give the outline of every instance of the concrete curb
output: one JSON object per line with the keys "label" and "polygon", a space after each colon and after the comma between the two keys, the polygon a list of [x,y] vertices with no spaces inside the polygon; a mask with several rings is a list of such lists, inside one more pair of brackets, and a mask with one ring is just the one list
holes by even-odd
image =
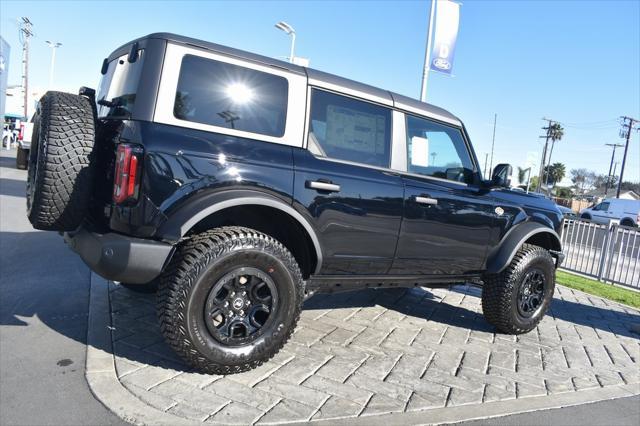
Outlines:
{"label": "concrete curb", "polygon": [[137,425],[152,425],[163,424],[180,426],[194,424],[186,419],[158,410],[144,403],[128,391],[118,379],[115,366],[111,333],[111,323],[108,291],[109,291],[108,281],[91,272],[91,283],[88,319],[87,340],[86,367],[85,376],[93,395],[108,409],[127,422]]}
{"label": "concrete curb", "polygon": [[[89,386],[94,396],[108,409],[127,422],[138,425],[174,425],[178,426],[199,424],[152,407],[144,403],[123,386],[118,379],[116,371],[111,333],[111,320],[108,281],[92,273],[91,278],[87,339],[86,369],[85,374]],[[640,387],[636,383],[568,393],[550,396],[543,396],[478,404],[432,409],[403,413],[383,414],[351,418],[320,420],[311,422],[315,424],[381,426],[392,424],[410,425],[415,424],[442,424],[489,418],[564,407],[632,396],[640,394]],[[309,422],[289,424],[305,424]]]}

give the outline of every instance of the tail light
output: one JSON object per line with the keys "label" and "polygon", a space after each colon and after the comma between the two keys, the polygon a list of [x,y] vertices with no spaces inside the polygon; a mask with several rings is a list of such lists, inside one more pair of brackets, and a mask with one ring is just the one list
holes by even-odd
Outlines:
{"label": "tail light", "polygon": [[25,124],[21,122],[18,137],[18,139],[19,141],[23,141],[25,128]]}
{"label": "tail light", "polygon": [[116,204],[131,203],[137,201],[139,196],[141,176],[141,170],[143,155],[143,149],[139,147],[122,143],[118,145],[116,157],[113,193],[113,200]]}

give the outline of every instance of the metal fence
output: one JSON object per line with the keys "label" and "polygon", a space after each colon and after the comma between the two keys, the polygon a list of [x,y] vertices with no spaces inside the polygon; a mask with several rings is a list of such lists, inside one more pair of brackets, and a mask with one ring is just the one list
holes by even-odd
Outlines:
{"label": "metal fence", "polygon": [[562,243],[565,260],[562,265],[561,269],[577,272],[594,277],[601,281],[624,285],[640,289],[640,229],[622,226],[616,221],[611,221],[608,225],[600,224],[585,220],[564,220],[562,234]]}

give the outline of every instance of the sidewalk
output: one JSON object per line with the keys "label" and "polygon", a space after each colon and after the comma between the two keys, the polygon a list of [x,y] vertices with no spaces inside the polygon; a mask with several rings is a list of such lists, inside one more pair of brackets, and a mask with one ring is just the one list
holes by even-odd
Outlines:
{"label": "sidewalk", "polygon": [[87,379],[95,395],[120,417],[135,424],[195,424],[203,422],[248,424],[282,423],[329,420],[331,424],[386,424],[445,423],[564,406],[640,394],[640,336],[630,331],[629,324],[640,322],[640,311],[562,287],[558,287],[551,311],[535,331],[518,337],[496,334],[481,316],[479,288],[458,285],[451,290],[372,290],[328,296],[317,296],[307,302],[298,327],[290,342],[270,362],[254,370],[225,377],[194,373],[174,356],[161,337],[155,315],[154,295],[140,296],[94,275],[92,279],[87,362]]}

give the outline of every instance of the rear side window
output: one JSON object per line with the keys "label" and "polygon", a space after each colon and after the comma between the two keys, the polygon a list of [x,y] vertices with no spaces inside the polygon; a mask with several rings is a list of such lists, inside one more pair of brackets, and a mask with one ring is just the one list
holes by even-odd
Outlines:
{"label": "rear side window", "polygon": [[182,62],[174,105],[174,116],[179,119],[221,127],[276,137],[284,136],[287,110],[288,90],[288,83],[285,78],[239,66],[192,55],[185,55]]}
{"label": "rear side window", "polygon": [[389,167],[390,161],[391,119],[391,111],[387,108],[351,98],[315,89],[312,91],[311,108],[311,116],[309,134],[309,149],[316,155],[381,167]]}
{"label": "rear side window", "polygon": [[131,64],[127,59],[128,54],[112,60],[108,65],[107,71],[101,80],[96,98],[97,101],[104,101],[103,105],[98,104],[97,109],[97,115],[101,118],[129,118],[132,114],[136,98],[136,94],[141,75],[145,57],[144,50],[139,50],[137,60]]}
{"label": "rear side window", "polygon": [[407,115],[407,148],[408,172],[460,182],[469,183],[473,180],[473,165],[460,130],[456,128],[440,124],[429,120]]}

